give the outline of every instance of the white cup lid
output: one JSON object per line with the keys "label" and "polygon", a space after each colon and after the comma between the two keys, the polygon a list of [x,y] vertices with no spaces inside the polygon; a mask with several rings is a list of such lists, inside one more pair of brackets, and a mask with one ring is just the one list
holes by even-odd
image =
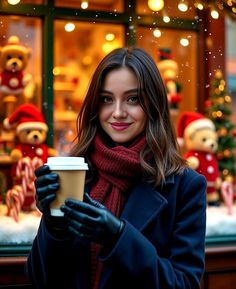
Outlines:
{"label": "white cup lid", "polygon": [[53,170],[88,170],[88,165],[85,161],[83,157],[48,157],[46,165],[47,165]]}

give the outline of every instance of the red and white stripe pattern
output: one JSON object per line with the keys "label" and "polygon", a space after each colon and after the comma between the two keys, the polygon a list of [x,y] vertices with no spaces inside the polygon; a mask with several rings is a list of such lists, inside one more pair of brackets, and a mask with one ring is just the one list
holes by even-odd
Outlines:
{"label": "red and white stripe pattern", "polygon": [[12,216],[15,221],[18,222],[19,220],[19,214],[22,206],[24,202],[24,196],[22,187],[18,185],[15,185],[13,188],[7,191],[6,200],[7,210],[7,214],[8,216]]}
{"label": "red and white stripe pattern", "polygon": [[7,191],[6,199],[7,209],[7,214],[8,216],[12,216],[17,223],[19,220],[19,214],[24,203],[25,197],[29,191],[31,194],[35,194],[35,188],[34,183],[35,177],[34,173],[35,169],[44,164],[43,163],[42,159],[35,157],[32,159],[28,158],[30,157],[25,157],[18,161],[16,169],[16,177],[19,181],[20,179],[20,184],[18,185],[13,186],[13,188]]}

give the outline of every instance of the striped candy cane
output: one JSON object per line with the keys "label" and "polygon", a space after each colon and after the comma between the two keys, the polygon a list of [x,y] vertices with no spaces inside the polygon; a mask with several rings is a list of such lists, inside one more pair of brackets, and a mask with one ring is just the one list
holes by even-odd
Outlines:
{"label": "striped candy cane", "polygon": [[8,190],[6,195],[7,213],[8,216],[12,215],[13,219],[17,222],[19,221],[19,214],[22,206],[24,202],[24,197],[25,199],[24,193],[21,186],[17,185],[15,185],[12,189]]}
{"label": "striped candy cane", "polygon": [[12,215],[15,221],[18,222],[19,218],[19,214],[22,207],[24,203],[25,197],[28,195],[35,195],[35,189],[34,182],[35,178],[34,173],[35,169],[42,165],[43,163],[42,159],[35,157],[32,159],[28,158],[30,157],[25,157],[18,161],[16,169],[16,176],[18,180],[21,180],[21,184],[17,185],[15,185],[12,189],[7,192],[7,196],[6,201],[8,210],[7,213],[8,216]]}

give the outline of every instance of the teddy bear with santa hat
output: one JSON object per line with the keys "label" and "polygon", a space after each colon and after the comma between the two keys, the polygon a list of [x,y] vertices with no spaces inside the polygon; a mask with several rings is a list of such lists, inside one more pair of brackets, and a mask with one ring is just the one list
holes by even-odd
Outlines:
{"label": "teddy bear with santa hat", "polygon": [[35,205],[34,170],[38,167],[46,163],[48,156],[54,156],[58,154],[53,148],[49,148],[46,143],[46,139],[48,127],[42,114],[37,107],[32,104],[22,104],[8,117],[4,121],[4,127],[7,129],[15,129],[16,137],[16,143],[15,147],[11,152],[11,156],[13,163],[11,173],[13,181],[13,188],[7,191],[6,201],[8,208],[8,215],[12,214],[14,218],[17,222],[20,210],[31,210],[35,209]]}
{"label": "teddy bear with santa hat", "polygon": [[21,44],[19,38],[13,34],[8,40],[6,45],[0,48],[0,66],[1,70],[0,77],[0,91],[6,95],[18,95],[22,93],[24,89],[31,79],[31,75],[24,72],[29,60],[31,53],[30,49]]}
{"label": "teddy bear with santa hat", "polygon": [[215,153],[218,147],[218,138],[215,127],[214,123],[209,119],[205,117],[201,114],[197,112],[192,112],[186,111],[181,114],[178,121],[177,127],[178,141],[180,145],[185,146],[186,150],[184,157],[191,168],[195,170],[206,177],[207,183],[207,197],[208,205],[219,205],[220,197],[219,190],[221,186],[221,180],[219,171],[218,162]]}

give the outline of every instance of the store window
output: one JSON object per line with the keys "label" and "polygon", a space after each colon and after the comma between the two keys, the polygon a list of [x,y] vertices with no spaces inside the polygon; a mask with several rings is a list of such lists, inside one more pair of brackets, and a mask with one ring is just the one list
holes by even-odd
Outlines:
{"label": "store window", "polygon": [[[111,0],[90,0],[86,9],[81,7],[82,1],[72,0],[65,1],[59,0],[51,1],[37,0],[21,0],[20,5],[10,5],[7,0],[2,0],[0,4],[0,46],[4,47],[11,36],[17,36],[22,44],[31,51],[24,73],[31,75],[31,80],[18,99],[20,104],[29,102],[35,104],[39,109],[43,109],[49,128],[48,139],[61,156],[69,151],[71,142],[75,136],[75,127],[77,115],[82,103],[94,70],[100,61],[111,49],[131,43],[143,48],[152,55],[158,66],[159,65],[161,52],[169,54],[177,64],[178,68],[176,79],[182,98],[172,112],[172,116],[175,121],[182,111],[198,111],[200,98],[199,87],[205,90],[209,85],[202,76],[198,79],[200,63],[203,67],[205,59],[199,59],[199,53],[203,46],[203,42],[199,41],[200,27],[205,21],[199,21],[196,10],[190,0],[188,12],[180,12],[177,7],[179,0],[164,0],[165,9],[160,12],[153,12],[148,5],[149,1],[139,0],[135,1]],[[3,201],[6,195],[6,191],[11,188],[11,163],[7,157],[13,145],[14,135],[5,134],[3,139],[3,121],[15,108],[15,104],[10,97],[9,105],[3,100],[7,95],[1,93],[0,102],[1,133],[0,144],[0,236],[4,236],[4,228],[9,227],[7,240],[0,240],[0,250],[5,255],[3,243],[13,244],[12,251],[14,256],[14,243],[19,253],[18,244],[30,244],[36,232],[39,220],[39,215],[35,218],[36,211],[30,215],[30,219],[23,222],[15,222],[11,216],[12,227],[5,220],[6,207]],[[228,35],[227,76],[227,81],[232,94],[233,105],[232,120],[235,125],[235,112],[235,51],[234,47],[235,39],[235,24],[229,22],[228,31],[233,32]],[[161,20],[165,12],[170,18],[170,23]],[[26,214],[22,210],[19,214]],[[25,230],[23,235],[21,229]]]}
{"label": "store window", "polygon": [[[22,119],[20,115],[8,122],[9,126],[5,126],[5,120],[12,116],[13,114],[20,105],[30,103],[35,105],[40,112],[42,101],[42,21],[38,18],[18,16],[6,16],[0,15],[0,71],[1,75],[0,79],[1,83],[0,88],[0,243],[3,244],[27,242],[32,242],[32,232],[36,233],[38,223],[34,224],[34,216],[29,223],[20,224],[14,220],[13,215],[19,204],[19,199],[13,197],[13,179],[15,175],[13,171],[14,162],[11,154],[16,146],[16,126],[21,123]],[[8,211],[6,206],[7,192],[11,195],[11,203],[14,208],[11,212],[11,217],[6,216]],[[21,150],[15,150],[16,154]],[[22,153],[25,152],[23,148]]]}
{"label": "store window", "polygon": [[[54,62],[54,139],[55,147],[60,155],[67,154],[69,150],[68,146],[75,137],[76,120],[78,112],[85,96],[90,79],[96,67],[102,58],[108,53],[115,48],[124,46],[124,27],[120,25],[104,24],[97,24],[89,22],[79,22],[55,21]],[[71,30],[67,27],[72,27]]]}
{"label": "store window", "polygon": [[118,12],[122,12],[124,11],[123,4],[124,0],[92,0],[86,1],[80,0],[82,1],[74,0],[70,0],[66,1],[62,0],[56,0],[55,3],[56,6],[64,7],[77,8],[81,8],[85,10],[88,9],[92,10],[111,11]]}

